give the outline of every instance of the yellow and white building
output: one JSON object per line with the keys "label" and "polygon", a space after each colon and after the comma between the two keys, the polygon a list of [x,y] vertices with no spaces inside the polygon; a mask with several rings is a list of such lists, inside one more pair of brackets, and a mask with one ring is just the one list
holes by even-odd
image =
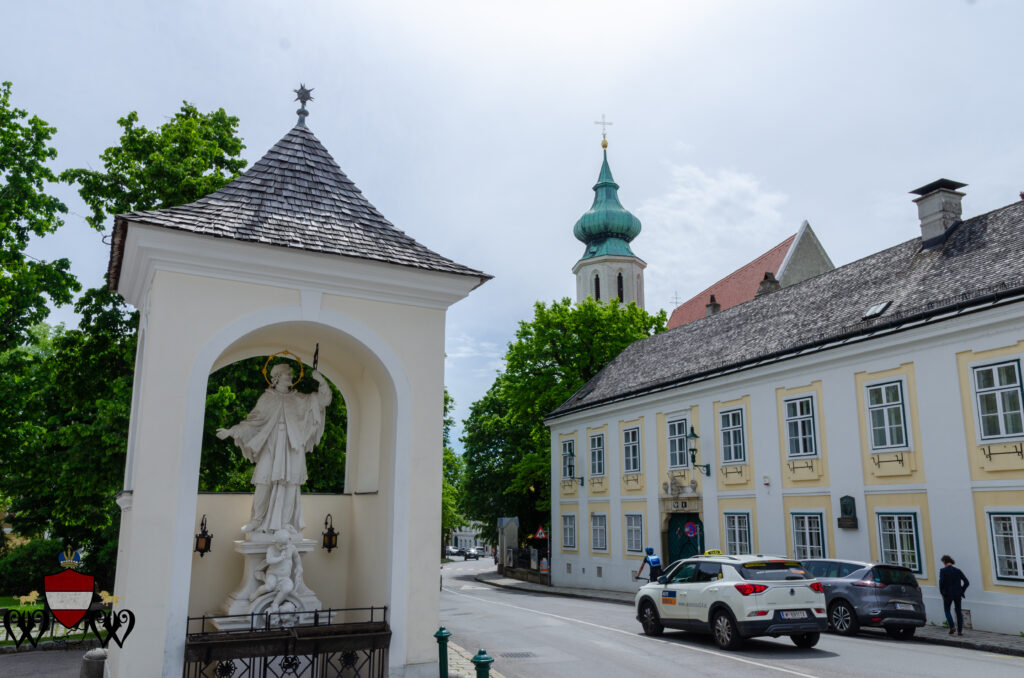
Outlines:
{"label": "yellow and white building", "polygon": [[936,581],[940,555],[951,554],[973,584],[966,602],[975,628],[1014,633],[1024,631],[1024,395],[1021,364],[1024,360],[1024,201],[961,221],[962,184],[942,179],[917,190],[921,236],[862,259],[632,345],[547,418],[552,434],[552,580],[555,585],[633,590],[644,547],[651,545],[668,561],[713,547],[728,553],[756,553],[885,561],[910,566],[922,584],[930,621],[943,621]]}

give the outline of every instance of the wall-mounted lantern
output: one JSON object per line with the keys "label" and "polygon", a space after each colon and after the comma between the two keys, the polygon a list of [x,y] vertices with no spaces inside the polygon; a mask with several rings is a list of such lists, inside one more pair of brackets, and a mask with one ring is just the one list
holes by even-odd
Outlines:
{"label": "wall-mounted lantern", "polygon": [[710,464],[696,464],[697,448],[697,440],[699,440],[699,435],[695,433],[694,429],[691,425],[689,433],[686,435],[691,462],[694,469],[702,472],[705,476],[709,477],[711,473],[710,468]]}
{"label": "wall-mounted lantern", "polygon": [[333,526],[333,519],[331,514],[327,514],[324,522],[325,530],[323,533],[323,538],[322,547],[330,553],[333,549],[338,548],[338,533]]}
{"label": "wall-mounted lantern", "polygon": [[195,542],[194,551],[202,557],[207,553],[211,551],[212,541],[213,535],[207,531],[207,521],[206,514],[203,514],[200,526],[200,532],[195,535]]}

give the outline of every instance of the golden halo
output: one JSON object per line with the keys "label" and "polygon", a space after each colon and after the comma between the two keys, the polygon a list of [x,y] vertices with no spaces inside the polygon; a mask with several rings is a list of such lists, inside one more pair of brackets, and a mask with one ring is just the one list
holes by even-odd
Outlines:
{"label": "golden halo", "polygon": [[283,350],[268,356],[268,357],[261,371],[269,387],[273,385],[267,375],[267,369],[271,360],[278,355],[287,355],[291,356],[299,363],[300,369],[300,375],[289,387],[289,389],[293,388],[304,376],[304,370],[302,361],[297,355],[287,350]]}

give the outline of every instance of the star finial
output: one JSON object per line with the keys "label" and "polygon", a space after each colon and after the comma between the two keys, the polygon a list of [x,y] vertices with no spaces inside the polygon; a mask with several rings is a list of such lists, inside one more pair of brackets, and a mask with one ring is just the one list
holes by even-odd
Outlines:
{"label": "star finial", "polygon": [[304,84],[300,84],[300,88],[296,90],[292,90],[298,95],[295,100],[300,102],[300,108],[297,112],[299,117],[298,121],[298,125],[305,126],[305,119],[309,112],[305,109],[305,104],[314,99],[311,95],[313,88],[307,89]]}
{"label": "star finial", "polygon": [[601,121],[595,121],[594,124],[602,125],[602,148],[606,149],[608,145],[606,137],[606,127],[614,124],[605,120],[605,116],[603,113]]}

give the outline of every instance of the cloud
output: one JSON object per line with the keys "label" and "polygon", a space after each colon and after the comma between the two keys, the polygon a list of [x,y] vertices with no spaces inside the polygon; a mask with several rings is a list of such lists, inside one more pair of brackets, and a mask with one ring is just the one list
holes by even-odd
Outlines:
{"label": "cloud", "polygon": [[670,168],[670,188],[663,194],[645,201],[636,211],[644,227],[632,249],[649,264],[645,272],[646,306],[651,311],[663,308],[671,312],[675,293],[684,301],[747,262],[774,246],[796,231],[799,224],[783,223],[781,209],[788,198],[784,193],[766,190],[755,176],[734,170],[707,171],[697,166],[672,164]]}

